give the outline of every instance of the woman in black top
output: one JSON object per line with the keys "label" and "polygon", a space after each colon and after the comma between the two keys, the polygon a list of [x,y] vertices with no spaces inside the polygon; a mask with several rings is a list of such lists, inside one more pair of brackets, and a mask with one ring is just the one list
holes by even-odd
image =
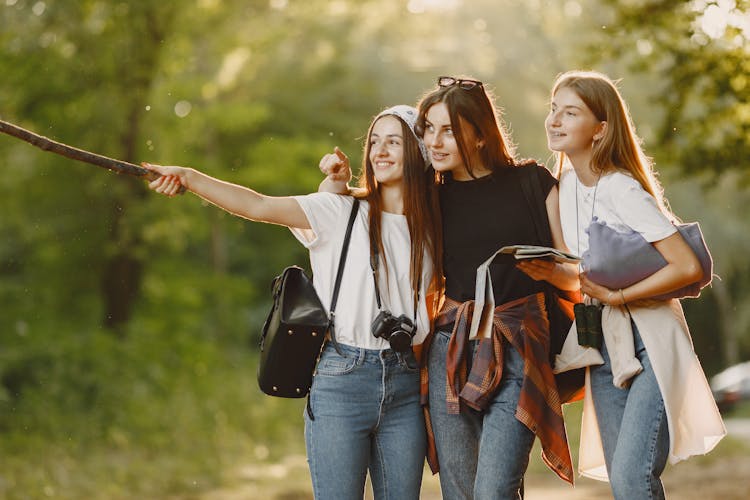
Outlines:
{"label": "woman in black top", "polygon": [[422,98],[417,128],[423,138],[440,181],[446,301],[438,317],[428,357],[429,391],[428,407],[436,455],[428,457],[434,472],[439,466],[442,497],[454,499],[489,498],[510,499],[521,498],[523,478],[535,435],[540,437],[546,461],[562,478],[572,482],[572,470],[558,394],[548,361],[549,331],[543,299],[542,275],[560,289],[575,289],[578,285],[576,267],[539,260],[518,265],[510,256],[499,256],[490,266],[495,308],[490,338],[468,339],[478,266],[504,246],[520,244],[543,245],[537,236],[531,211],[521,185],[523,176],[535,176],[546,197],[547,211],[554,247],[565,250],[560,222],[556,181],[546,169],[533,162],[518,162],[488,92],[478,80],[440,77],[437,88]]}

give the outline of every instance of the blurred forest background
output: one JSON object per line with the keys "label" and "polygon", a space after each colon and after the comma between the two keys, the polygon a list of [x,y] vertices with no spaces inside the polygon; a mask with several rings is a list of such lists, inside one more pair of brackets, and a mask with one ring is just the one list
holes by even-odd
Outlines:
{"label": "blurred forest background", "polygon": [[[573,68],[596,68],[619,80],[648,153],[654,157],[672,207],[684,221],[699,220],[715,260],[716,279],[698,300],[684,301],[696,349],[708,375],[750,357],[750,175],[750,2],[743,0],[528,0],[128,0],[0,0],[0,117],[53,139],[127,161],[188,165],[272,195],[314,192],[320,179],[317,160],[337,144],[358,164],[369,119],[387,105],[416,102],[441,74],[466,74],[483,80],[496,95],[521,156],[551,163],[543,128],[551,84],[558,73]],[[225,483],[226,470],[246,462],[270,462],[302,451],[302,403],[263,396],[255,381],[258,336],[269,304],[269,282],[284,266],[294,263],[309,267],[306,253],[285,228],[252,223],[231,216],[189,195],[169,199],[150,193],[144,182],[43,152],[5,135],[0,146],[0,498],[195,498]]]}

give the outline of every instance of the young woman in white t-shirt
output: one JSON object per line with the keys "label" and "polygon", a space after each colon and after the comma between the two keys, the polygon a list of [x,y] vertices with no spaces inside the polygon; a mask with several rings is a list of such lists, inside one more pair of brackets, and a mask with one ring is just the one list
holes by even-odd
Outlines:
{"label": "young woman in white t-shirt", "polygon": [[601,303],[626,319],[620,326],[628,337],[632,336],[636,356],[643,369],[621,388],[614,385],[610,355],[619,346],[603,343],[601,353],[604,363],[589,367],[578,469],[585,475],[610,482],[615,499],[664,499],[664,491],[660,477],[668,460],[673,463],[693,455],[707,453],[721,439],[725,431],[700,365],[693,351],[687,326],[678,299],[643,302],[695,282],[703,275],[698,259],[672,223],[674,217],[667,207],[650,160],[642,151],[626,106],[615,84],[601,73],[573,71],[559,76],[552,90],[551,107],[545,122],[549,148],[558,154],[560,215],[566,246],[580,256],[588,249],[588,227],[594,216],[617,231],[637,231],[665,258],[667,265],[646,278],[623,289],[607,289],[588,278],[584,269],[580,276],[582,292]]}
{"label": "young woman in white t-shirt", "polygon": [[[305,417],[305,439],[315,498],[323,500],[358,499],[364,496],[365,479],[369,471],[375,498],[419,499],[426,444],[424,419],[419,399],[419,370],[416,355],[430,327],[427,295],[434,290],[441,263],[439,209],[432,171],[423,145],[414,133],[417,109],[403,105],[387,109],[376,116],[368,131],[360,185],[353,195],[362,201],[354,226],[336,308],[335,331],[338,348],[327,342],[318,364]],[[242,186],[221,181],[191,168],[144,165],[162,176],[149,184],[152,190],[173,197],[182,187],[235,215],[256,221],[285,225],[309,249],[315,288],[325,306],[329,305],[353,197],[320,192],[300,197],[269,197]],[[416,325],[411,343],[404,348],[372,334],[371,323],[383,309],[397,317],[403,315]],[[343,154],[338,150],[325,161],[344,162]],[[382,306],[376,300],[376,280]]]}

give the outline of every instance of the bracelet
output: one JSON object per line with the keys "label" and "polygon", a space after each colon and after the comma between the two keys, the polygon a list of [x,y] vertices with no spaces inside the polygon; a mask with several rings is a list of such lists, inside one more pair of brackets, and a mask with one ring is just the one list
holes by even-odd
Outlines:
{"label": "bracelet", "polygon": [[622,301],[622,305],[625,305],[626,303],[626,301],[623,290],[622,288],[620,289],[619,290],[623,303]]}

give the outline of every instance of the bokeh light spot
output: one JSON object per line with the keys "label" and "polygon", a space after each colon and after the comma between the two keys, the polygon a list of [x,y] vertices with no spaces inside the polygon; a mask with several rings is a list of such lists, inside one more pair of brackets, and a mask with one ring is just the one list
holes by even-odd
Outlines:
{"label": "bokeh light spot", "polygon": [[191,112],[192,106],[189,102],[185,100],[181,100],[175,104],[174,111],[177,116],[181,118],[185,117]]}

